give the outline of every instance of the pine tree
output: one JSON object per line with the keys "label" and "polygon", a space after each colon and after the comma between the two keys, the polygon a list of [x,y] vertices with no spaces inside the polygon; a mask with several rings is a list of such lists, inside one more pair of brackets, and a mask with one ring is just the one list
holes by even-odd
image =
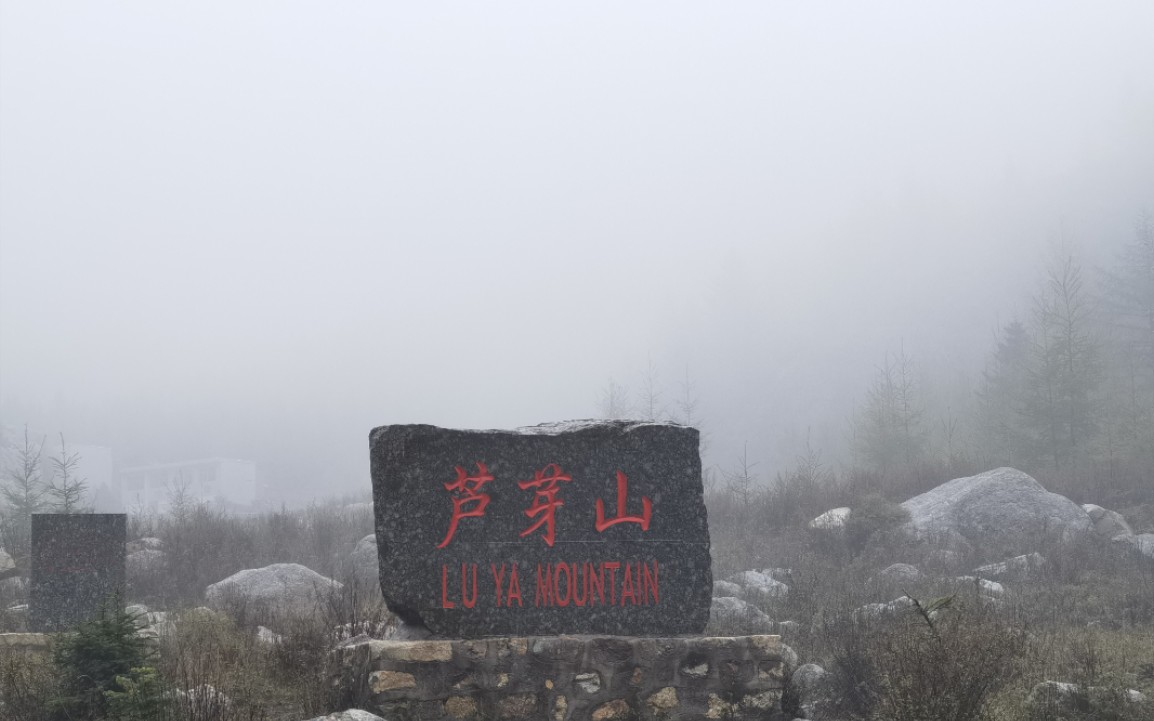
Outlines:
{"label": "pine tree", "polygon": [[913,362],[902,347],[896,355],[887,354],[867,394],[865,406],[861,416],[857,419],[855,439],[860,453],[874,469],[885,472],[900,466],[912,466],[923,458],[929,434],[924,425],[924,413]]}
{"label": "pine tree", "polygon": [[1081,268],[1072,255],[1050,264],[1042,291],[1034,300],[1031,355],[1024,419],[1032,435],[1037,453],[1056,471],[1064,471],[1071,476],[1083,471],[1098,430],[1099,345],[1093,331],[1089,299],[1084,286]]}
{"label": "pine tree", "polygon": [[978,390],[977,435],[984,460],[991,465],[1023,466],[1029,460],[1029,443],[1022,427],[1022,418],[1028,387],[1031,341],[1025,325],[1018,320],[1006,325],[986,368],[982,373]]}
{"label": "pine tree", "polygon": [[601,417],[610,420],[626,419],[632,415],[632,405],[630,401],[628,389],[616,382],[613,378],[609,378],[608,382],[601,392],[600,405]]}
{"label": "pine tree", "polygon": [[27,570],[30,551],[31,515],[48,509],[44,498],[46,489],[43,483],[41,470],[43,441],[36,443],[31,440],[27,427],[25,427],[23,445],[16,450],[16,463],[7,470],[7,483],[0,487],[0,493],[5,503],[2,513],[3,522],[0,526],[0,545],[7,549],[19,568]]}
{"label": "pine tree", "polygon": [[87,488],[86,479],[79,477],[78,473],[81,457],[79,453],[69,453],[62,433],[60,435],[60,445],[59,454],[50,459],[55,473],[47,488],[47,494],[52,500],[51,504],[54,511],[60,513],[84,513],[83,498]]}
{"label": "pine tree", "polygon": [[1135,480],[1149,478],[1154,471],[1154,221],[1146,214],[1137,221],[1134,238],[1122,248],[1114,268],[1107,272],[1103,289],[1104,310],[1110,333],[1104,357],[1106,392],[1108,396],[1103,421],[1103,446],[1110,476],[1117,481],[1124,474]]}

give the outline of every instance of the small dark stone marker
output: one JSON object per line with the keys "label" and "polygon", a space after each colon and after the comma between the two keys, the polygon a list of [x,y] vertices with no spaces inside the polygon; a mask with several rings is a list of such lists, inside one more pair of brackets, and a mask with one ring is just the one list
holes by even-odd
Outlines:
{"label": "small dark stone marker", "polygon": [[125,585],[126,514],[33,514],[31,532],[31,557],[30,620],[31,631],[52,632],[69,630],[81,622],[97,617],[103,604],[109,603],[119,596],[122,605]]}
{"label": "small dark stone marker", "polygon": [[506,431],[449,430],[427,425],[386,425],[371,431],[370,442],[381,586],[390,608],[408,623],[424,625],[437,635],[464,638],[499,635],[597,634],[663,636],[701,633],[708,620],[712,587],[708,528],[703,498],[698,430],[669,423],[610,421],[578,421]]}

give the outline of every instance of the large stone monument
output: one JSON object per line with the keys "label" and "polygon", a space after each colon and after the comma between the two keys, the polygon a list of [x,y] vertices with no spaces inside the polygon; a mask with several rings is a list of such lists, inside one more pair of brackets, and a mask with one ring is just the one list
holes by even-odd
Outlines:
{"label": "large stone monument", "polygon": [[53,632],[69,630],[79,623],[97,617],[102,606],[118,599],[122,601],[125,586],[126,514],[33,514],[31,532],[31,583],[29,601],[29,620],[32,631]]}
{"label": "large stone monument", "polygon": [[790,653],[777,636],[700,637],[708,619],[712,582],[697,430],[669,423],[582,421],[503,431],[448,430],[426,425],[384,426],[371,431],[370,442],[381,587],[390,608],[406,622],[418,640],[365,640],[340,647],[334,681],[346,704],[383,712],[385,716],[435,721],[461,719],[547,719],[554,721],[782,719],[780,701]]}
{"label": "large stone monument", "polygon": [[390,608],[410,624],[420,624],[441,636],[467,638],[505,634],[595,633],[657,636],[700,633],[708,622],[712,584],[707,521],[702,492],[699,435],[695,429],[667,423],[589,422],[542,425],[513,431],[461,431],[422,425],[385,426],[374,430],[370,438],[381,586]]}

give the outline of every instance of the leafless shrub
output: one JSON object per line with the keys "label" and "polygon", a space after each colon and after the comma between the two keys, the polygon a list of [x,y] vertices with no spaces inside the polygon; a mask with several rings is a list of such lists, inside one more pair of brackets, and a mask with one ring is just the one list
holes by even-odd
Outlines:
{"label": "leafless shrub", "polygon": [[896,721],[969,721],[983,718],[988,704],[997,692],[1012,682],[1020,670],[1020,659],[1028,637],[982,605],[931,603],[922,601],[895,622],[883,624],[844,623],[842,640],[834,655],[834,670],[839,692],[833,706],[842,717],[853,719],[887,718]]}
{"label": "leafless shrub", "polygon": [[10,649],[0,649],[0,711],[5,719],[12,721],[49,721],[49,702],[56,690],[49,655]]}

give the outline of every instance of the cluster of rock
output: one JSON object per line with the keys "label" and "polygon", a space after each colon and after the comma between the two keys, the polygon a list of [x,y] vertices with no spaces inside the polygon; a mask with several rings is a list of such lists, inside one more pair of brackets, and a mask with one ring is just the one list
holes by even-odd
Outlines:
{"label": "cluster of rock", "polygon": [[776,625],[758,606],[774,600],[784,599],[789,593],[788,581],[791,573],[789,569],[767,568],[768,569],[740,571],[724,580],[715,581],[713,585],[713,597],[711,601],[709,629],[718,633],[771,633]]}
{"label": "cluster of rock", "polygon": [[1094,504],[1084,504],[1082,507],[1092,522],[1094,532],[1100,536],[1131,547],[1147,557],[1154,558],[1154,533],[1135,534],[1123,516],[1119,513]]}
{"label": "cluster of rock", "polygon": [[126,613],[130,614],[137,626],[137,636],[151,640],[157,640],[172,633],[175,629],[175,623],[170,617],[168,612],[150,610],[148,606],[141,604],[132,604],[125,608]]}
{"label": "cluster of rock", "polygon": [[[1019,470],[1003,467],[972,476],[951,480],[899,504],[910,516],[902,528],[910,538],[930,542],[947,552],[970,551],[979,548],[987,552],[1001,551],[1006,555],[1028,556],[1035,551],[1040,539],[1051,538],[1068,541],[1092,534],[1132,547],[1147,556],[1154,558],[1154,533],[1135,534],[1120,513],[1092,504],[1079,505],[1064,496],[1047,491],[1037,480]],[[810,521],[808,527],[815,532],[843,533],[853,510],[847,507],[838,507],[825,512]]]}

